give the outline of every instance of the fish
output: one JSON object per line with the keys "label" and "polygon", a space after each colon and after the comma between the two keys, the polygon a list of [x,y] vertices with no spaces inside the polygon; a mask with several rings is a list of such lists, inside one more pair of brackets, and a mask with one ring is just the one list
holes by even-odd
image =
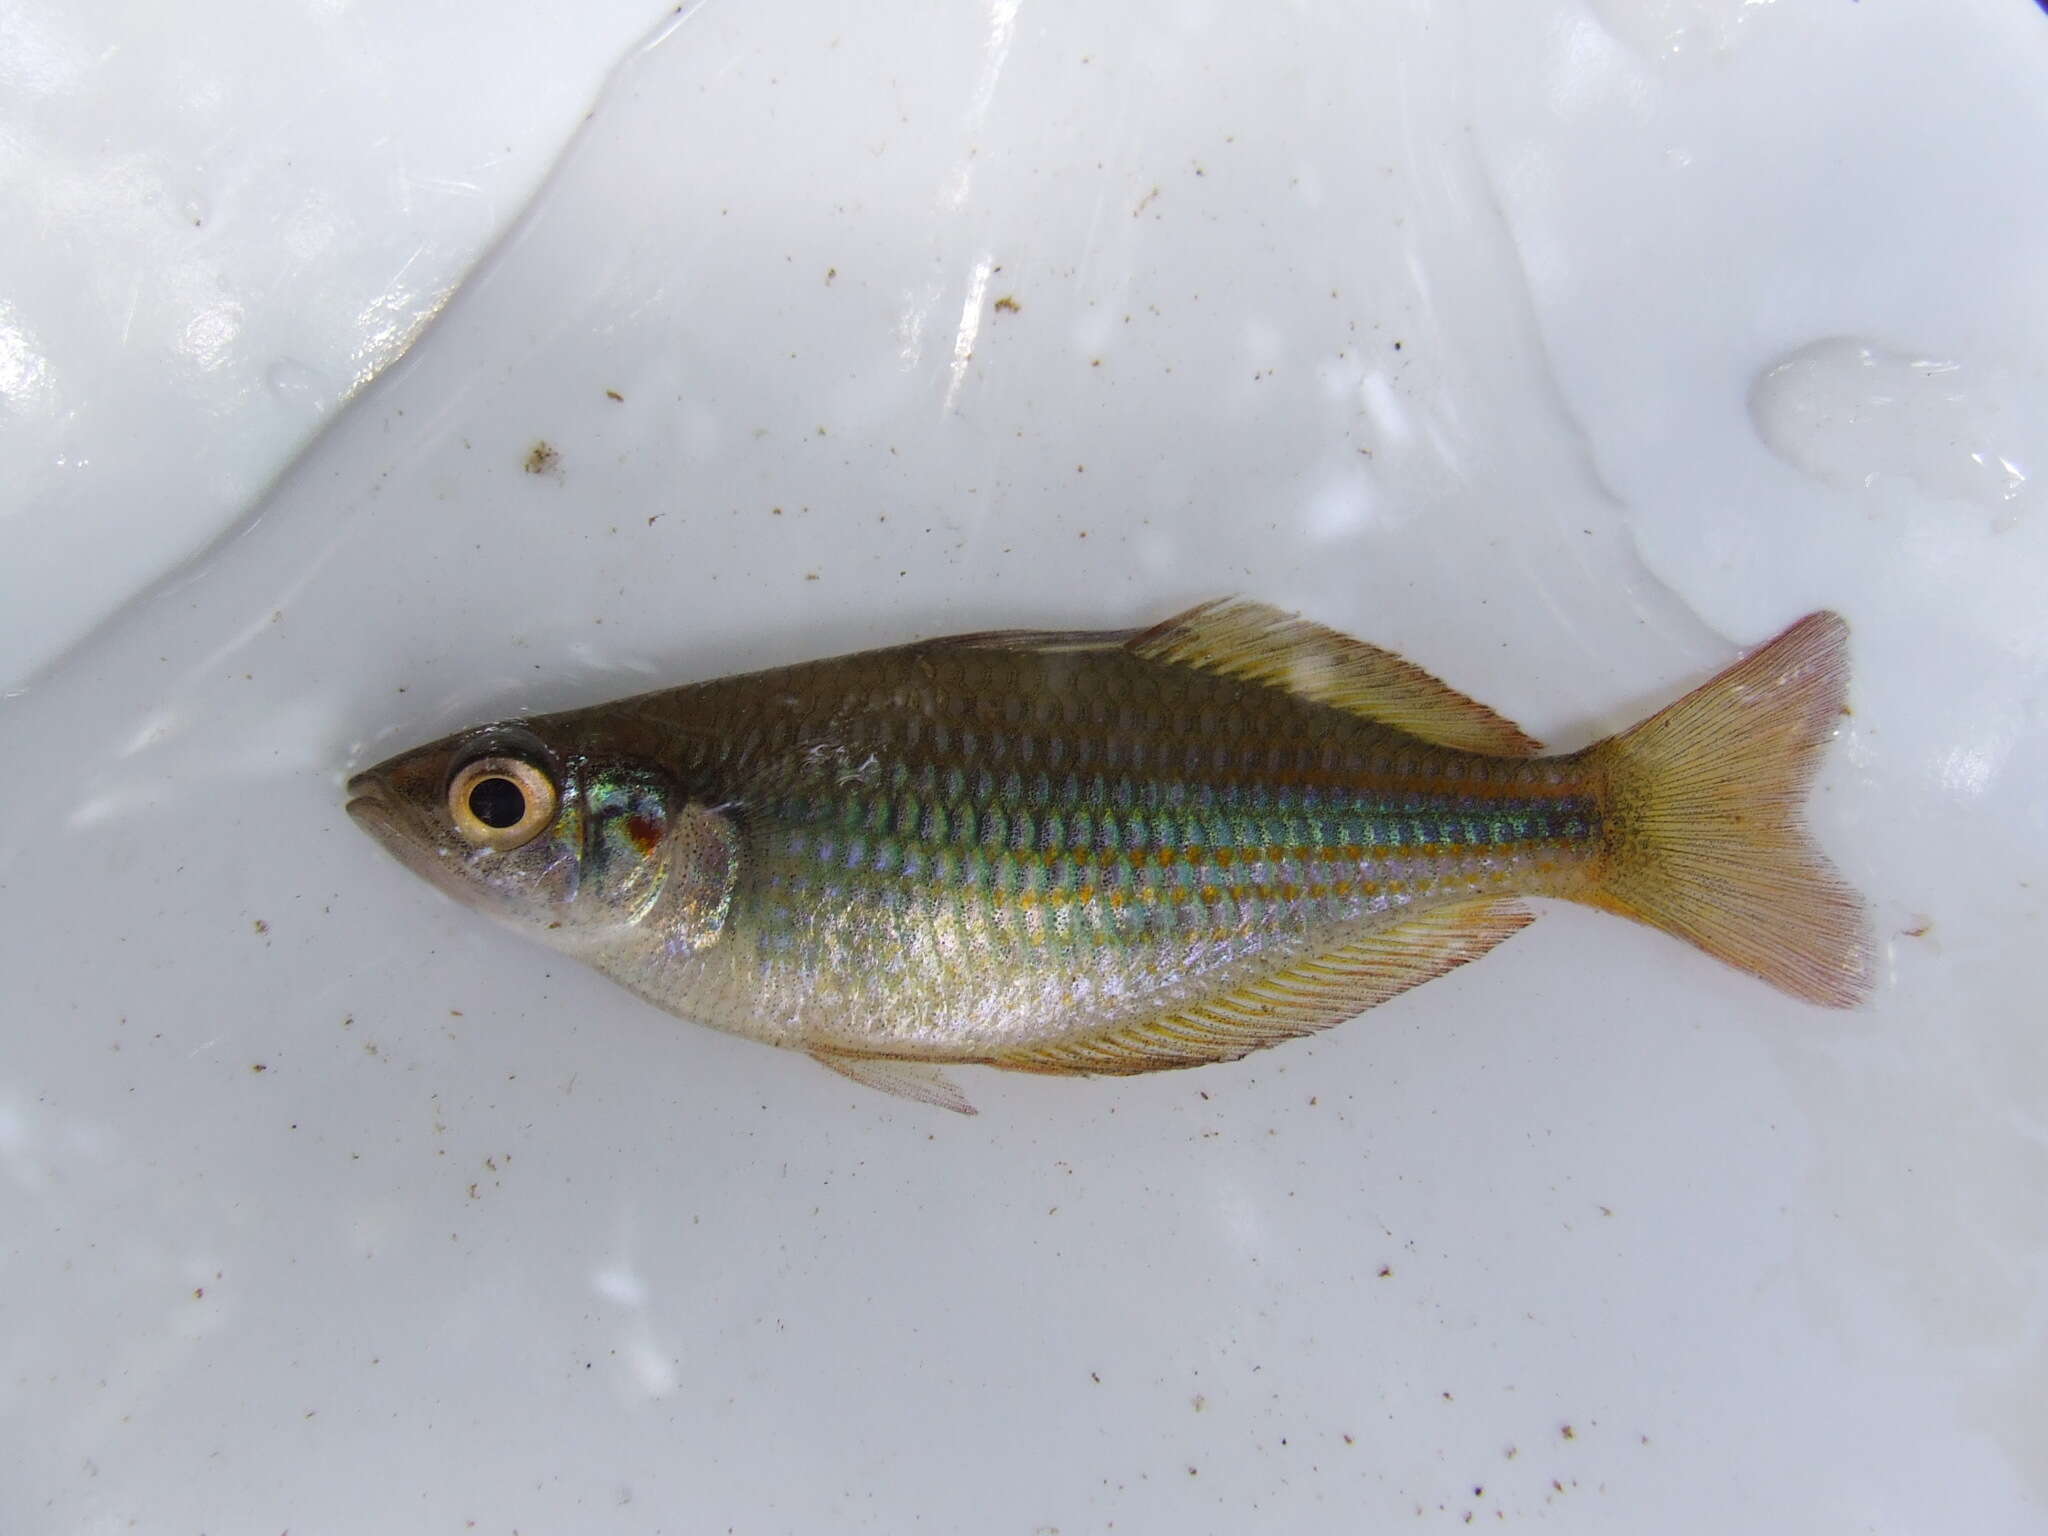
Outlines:
{"label": "fish", "polygon": [[1822,856],[1802,823],[1808,787],[1845,710],[1848,625],[1834,612],[1814,612],[1643,722],[1583,750],[1550,755],[1511,722],[1396,654],[1255,601],[1223,598],[1138,631],[971,633],[689,684],[581,709],[483,724],[394,756],[347,780],[346,812],[404,865],[455,899],[579,960],[674,1016],[798,1052],[868,1087],[966,1114],[974,1109],[947,1069],[975,1065],[1039,1074],[1114,1076],[1222,1062],[1329,1028],[1485,955],[1534,920],[1529,898],[1579,902],[1666,932],[1793,996],[1824,1007],[1853,1007],[1872,987],[1873,952],[1863,902]]}

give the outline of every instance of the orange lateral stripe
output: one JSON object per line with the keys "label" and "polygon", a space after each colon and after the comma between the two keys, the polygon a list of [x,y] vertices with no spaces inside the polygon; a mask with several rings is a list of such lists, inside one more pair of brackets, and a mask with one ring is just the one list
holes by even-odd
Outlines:
{"label": "orange lateral stripe", "polygon": [[[1105,893],[1090,885],[1070,891],[990,893],[998,908],[1026,912],[1047,909],[1083,907],[1101,901],[1114,910],[1123,910],[1134,899],[1147,906],[1216,905],[1225,900],[1239,904],[1252,901],[1282,901],[1342,899],[1356,894],[1369,897],[1383,893],[1400,893],[1410,889],[1410,882],[1343,881],[1303,885],[1292,883],[1188,887],[1141,887],[1134,892],[1118,888]],[[1413,882],[1414,889],[1427,891],[1431,882]]]}

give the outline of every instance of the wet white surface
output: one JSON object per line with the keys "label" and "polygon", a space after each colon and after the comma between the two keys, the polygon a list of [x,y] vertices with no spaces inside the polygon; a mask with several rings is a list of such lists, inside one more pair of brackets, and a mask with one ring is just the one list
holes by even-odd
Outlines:
{"label": "wet white surface", "polygon": [[[1339,8],[1253,29],[1225,8],[705,6],[627,67],[511,240],[253,508],[210,504],[239,535],[138,600],[0,707],[0,940],[15,1043],[0,1061],[0,1433],[19,1469],[0,1484],[6,1530],[1339,1531],[1538,1517],[1592,1531],[2036,1530],[2044,1518],[2044,1057],[2027,961],[2040,926],[2047,544],[2030,491],[2041,462],[2042,262],[2048,18],[1991,0],[1899,17],[1877,5],[1691,5]],[[1822,1014],[1612,919],[1559,909],[1496,955],[1332,1034],[1231,1067],[1110,1084],[973,1076],[971,1122],[868,1095],[802,1061],[679,1024],[440,899],[347,825],[337,789],[347,767],[480,717],[962,627],[1142,623],[1221,590],[1254,593],[1400,649],[1562,746],[1628,722],[1810,606],[1838,606],[1855,626],[1858,684],[1813,820],[1878,917],[1884,981],[1870,1009]],[[103,402],[163,397],[194,424],[161,521],[113,484],[13,508],[48,557],[4,572],[24,666],[204,531],[203,466],[243,453],[253,487],[307,428],[248,427],[268,387],[221,393],[167,349],[122,350],[88,324],[0,352],[8,433],[55,455],[124,453]],[[365,213],[367,259],[294,283],[271,222],[222,234],[321,343],[250,326],[220,338],[221,371],[263,381],[286,354],[337,380],[396,237]],[[1842,346],[1948,365],[1977,395],[1885,382],[1888,432],[1839,429],[1875,374]],[[2009,496],[1956,476],[1959,419],[2010,465]],[[597,86],[597,59],[530,73],[560,102]],[[405,240],[474,250],[474,202]],[[403,62],[402,22],[344,11]],[[426,53],[405,100],[463,76]]]}
{"label": "wet white surface", "polygon": [[440,4],[425,9],[388,0],[202,0],[202,4],[90,6],[19,0],[0,19],[0,421],[10,466],[0,493],[7,548],[0,618],[0,688],[53,659],[139,587],[237,521],[343,400],[403,350],[529,196],[617,58],[670,8],[650,0],[582,0],[571,21],[543,5]]}
{"label": "wet white surface", "polygon": [[2044,414],[2007,369],[1992,374],[1951,359],[1902,353],[1853,338],[1830,337],[1801,348],[1763,373],[1750,393],[1751,414],[1758,434],[1787,463],[1831,485],[1875,490],[1888,478],[1904,478],[1933,500],[1977,502],[2000,513],[1999,532],[2017,524],[2019,498],[2029,494],[2039,458],[2030,441]]}

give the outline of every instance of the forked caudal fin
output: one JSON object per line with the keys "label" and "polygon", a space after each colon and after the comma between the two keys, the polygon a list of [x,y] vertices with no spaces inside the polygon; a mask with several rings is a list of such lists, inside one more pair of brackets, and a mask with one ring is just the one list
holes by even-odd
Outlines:
{"label": "forked caudal fin", "polygon": [[1801,803],[1841,711],[1848,678],[1846,623],[1831,612],[1810,615],[1706,684],[1639,725],[1588,750],[1583,758],[1603,786],[1608,865],[1590,903],[1668,931],[1798,997],[1828,1006],[1851,1007],[1870,990],[1872,954],[1862,903],[1813,846],[1801,823]]}

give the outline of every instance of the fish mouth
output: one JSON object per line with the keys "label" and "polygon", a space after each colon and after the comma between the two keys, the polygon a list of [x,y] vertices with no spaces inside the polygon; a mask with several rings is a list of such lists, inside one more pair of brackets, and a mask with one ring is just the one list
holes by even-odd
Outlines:
{"label": "fish mouth", "polygon": [[468,846],[452,846],[436,836],[419,811],[381,779],[369,774],[357,774],[348,781],[348,800],[342,807],[350,819],[378,841],[376,845],[439,892],[467,907],[488,907],[487,892],[464,874]]}
{"label": "fish mouth", "polygon": [[349,779],[344,809],[352,820],[404,866],[452,896],[465,900],[469,896],[453,852],[438,845],[433,836],[425,835],[403,803],[396,800],[382,782],[366,774]]}
{"label": "fish mouth", "polygon": [[360,827],[388,845],[397,829],[396,819],[379,783],[368,774],[358,774],[347,781],[345,811]]}

